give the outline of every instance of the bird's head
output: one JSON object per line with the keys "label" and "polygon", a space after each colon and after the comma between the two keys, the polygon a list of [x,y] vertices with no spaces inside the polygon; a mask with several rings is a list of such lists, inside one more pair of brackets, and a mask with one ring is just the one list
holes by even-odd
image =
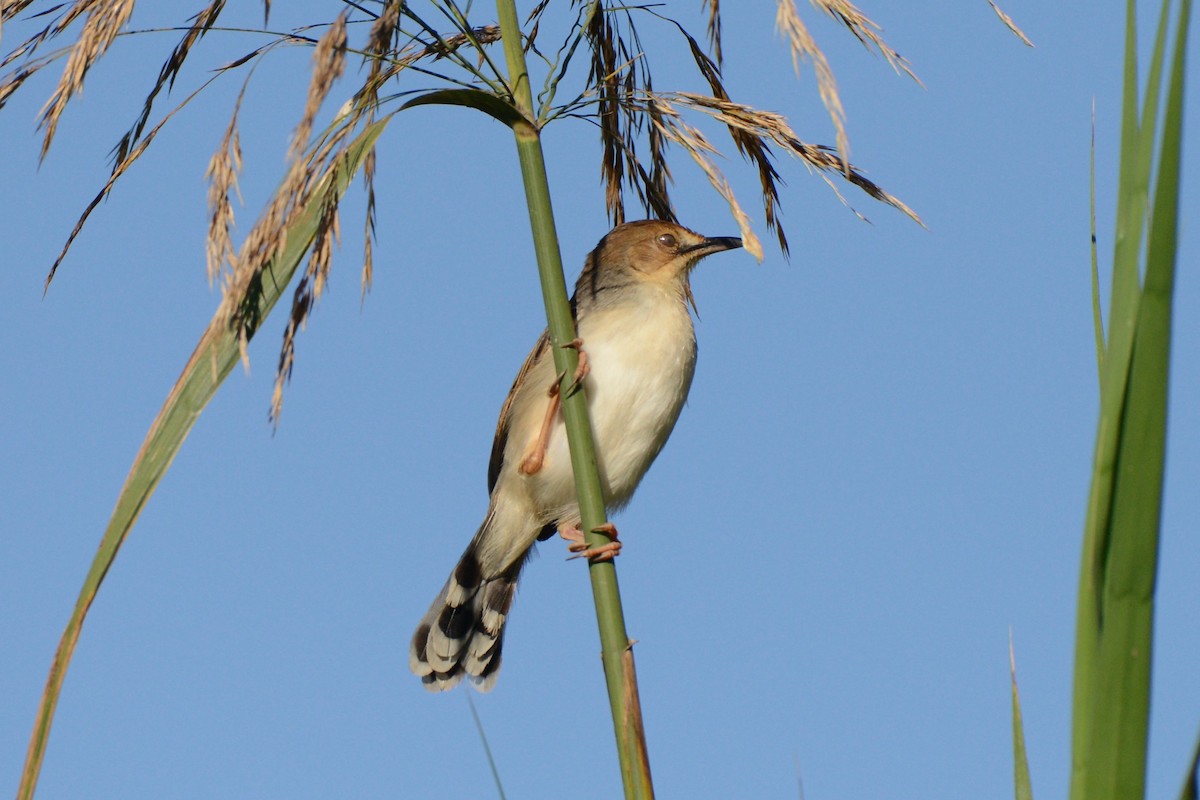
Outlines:
{"label": "bird's head", "polygon": [[633,287],[658,287],[679,298],[681,302],[695,306],[688,279],[691,268],[700,260],[709,254],[742,246],[741,239],[733,237],[705,237],[674,223],[657,220],[644,220],[619,225],[607,234],[588,256],[578,282],[574,299],[577,305],[585,308],[612,303]]}
{"label": "bird's head", "polygon": [[706,237],[674,223],[657,220],[644,220],[619,225],[602,239],[594,254],[601,270],[610,268],[634,270],[643,279],[666,282],[684,277],[699,260],[710,254],[743,246],[742,239],[734,237]]}

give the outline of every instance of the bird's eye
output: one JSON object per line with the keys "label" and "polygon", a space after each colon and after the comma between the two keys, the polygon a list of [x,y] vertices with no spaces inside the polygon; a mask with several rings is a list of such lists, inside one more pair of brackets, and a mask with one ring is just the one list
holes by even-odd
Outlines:
{"label": "bird's eye", "polygon": [[657,240],[660,244],[669,249],[673,250],[677,248],[677,240],[674,235],[667,233],[659,236]]}

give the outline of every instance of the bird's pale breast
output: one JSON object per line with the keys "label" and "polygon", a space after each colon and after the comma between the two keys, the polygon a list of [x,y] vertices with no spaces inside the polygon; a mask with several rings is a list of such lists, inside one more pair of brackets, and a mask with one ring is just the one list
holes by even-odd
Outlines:
{"label": "bird's pale breast", "polygon": [[[618,304],[590,312],[580,320],[579,331],[591,370],[585,384],[602,481],[610,510],[624,506],[671,433],[689,391],[695,367],[696,347],[691,317],[677,295],[649,285],[632,297]],[[544,491],[537,492],[546,506],[558,506],[556,495],[565,490],[567,503],[574,506],[574,489],[570,472],[552,468],[543,476],[533,476]],[[569,464],[569,451],[562,423],[555,427],[546,461],[548,467]]]}

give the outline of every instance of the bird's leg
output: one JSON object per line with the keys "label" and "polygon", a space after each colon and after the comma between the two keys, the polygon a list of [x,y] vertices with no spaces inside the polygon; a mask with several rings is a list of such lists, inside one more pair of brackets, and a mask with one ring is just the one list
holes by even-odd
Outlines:
{"label": "bird's leg", "polygon": [[559,535],[568,542],[568,550],[574,554],[568,560],[581,557],[586,558],[590,561],[601,561],[612,560],[622,550],[622,544],[617,538],[618,532],[614,524],[609,521],[591,530],[597,533],[601,533],[610,538],[610,542],[595,548],[590,548],[586,542],[583,533],[577,526],[565,524],[558,528]]}
{"label": "bird's leg", "polygon": [[[519,466],[519,472],[528,475],[538,473],[543,464],[553,424],[560,406],[560,386],[562,378],[560,373],[548,391],[550,400],[538,434],[526,455]],[[572,384],[568,388],[568,395],[574,392],[590,372],[586,352],[582,350],[583,339],[576,338],[562,346],[578,349],[579,357]]]}
{"label": "bird's leg", "polygon": [[559,383],[557,379],[549,390],[549,403],[538,434],[518,468],[520,473],[528,475],[537,473],[542,468],[552,427],[560,405],[560,396]]}

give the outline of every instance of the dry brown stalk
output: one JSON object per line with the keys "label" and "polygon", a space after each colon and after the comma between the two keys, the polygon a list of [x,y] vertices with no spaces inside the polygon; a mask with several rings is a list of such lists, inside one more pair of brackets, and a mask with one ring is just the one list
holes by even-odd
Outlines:
{"label": "dry brown stalk", "polygon": [[0,109],[2,109],[10,96],[30,77],[35,74],[41,68],[50,63],[47,59],[38,63],[26,65],[7,76],[0,84]]}
{"label": "dry brown stalk", "polygon": [[802,142],[782,115],[757,109],[725,99],[690,93],[648,93],[637,99],[623,101],[629,106],[647,117],[665,141],[679,145],[704,173],[713,187],[727,203],[744,239],[746,250],[761,260],[763,256],[761,244],[754,232],[748,215],[744,211],[715,159],[720,153],[698,128],[684,120],[682,110],[690,110],[702,113],[725,125],[748,158],[759,161],[764,204],[770,227],[775,229],[786,253],[786,244],[778,218],[778,174],[773,165],[770,144],[780,147],[822,178],[842,202],[849,205],[830,176],[837,174],[862,189],[874,198],[896,208],[920,224],[920,217],[903,202],[866,177],[852,165],[846,164],[830,148]]}
{"label": "dry brown stalk", "polygon": [[852,183],[876,199],[899,210],[919,224],[923,224],[917,213],[898,198],[884,190],[851,165],[845,163],[827,147],[803,142],[782,115],[726,100],[680,91],[672,96],[677,103],[705,113],[730,127],[743,131],[761,142],[769,139],[823,177],[829,185],[833,186],[828,174],[841,173]]}
{"label": "dry brown stalk", "polygon": [[[845,163],[849,158],[849,145],[845,112],[841,102],[832,68],[798,13],[794,0],[777,0],[776,26],[789,44],[795,71],[799,74],[801,61],[810,61],[817,78],[819,94],[835,127],[837,151]],[[908,62],[881,37],[882,28],[864,14],[852,3],[845,0],[809,0],[814,7],[826,13],[846,28],[867,48],[879,52],[898,74],[905,74],[920,83]]]}
{"label": "dry brown stalk", "polygon": [[[785,232],[778,218],[779,198],[778,182],[779,176],[772,162],[770,150],[761,139],[736,126],[727,125],[727,129],[739,152],[756,167],[759,175],[763,207],[768,229],[775,233],[781,251],[786,255],[789,250]],[[696,40],[685,31],[681,31],[687,40],[695,63],[701,75],[709,85],[714,101],[731,101],[725,89],[717,66],[702,50]]]}
{"label": "dry brown stalk", "polygon": [[0,0],[0,23],[15,16],[31,4],[34,0]]}
{"label": "dry brown stalk", "polygon": [[[248,363],[246,347],[259,322],[254,312],[262,274],[273,256],[286,245],[286,232],[299,210],[306,204],[318,182],[353,129],[343,123],[321,142],[311,155],[304,157],[317,111],[344,68],[346,43],[345,12],[321,37],[313,56],[313,72],[303,113],[293,135],[290,148],[291,164],[280,188],[244,241],[225,286],[222,307],[226,319],[237,330],[244,363]],[[324,234],[318,229],[318,237]]]}
{"label": "dry brown stalk", "polygon": [[597,91],[599,99],[598,114],[602,145],[601,172],[605,187],[605,204],[613,224],[618,225],[625,221],[622,193],[627,155],[632,146],[631,139],[622,129],[621,109],[617,51],[618,42],[608,14],[603,13],[592,16],[588,37],[592,44],[591,82]]}
{"label": "dry brown stalk", "polygon": [[722,66],[723,58],[721,36],[720,0],[704,0],[702,8],[708,13],[707,32],[714,59],[718,67]]}
{"label": "dry brown stalk", "polygon": [[323,292],[331,266],[333,247],[340,241],[340,233],[337,196],[332,192],[333,181],[329,185],[330,189],[322,200],[320,219],[306,270],[295,291],[288,325],[285,331],[275,378],[270,413],[270,419],[277,425],[282,410],[284,387],[290,379],[294,365],[295,341],[298,331],[304,328],[309,314]]}
{"label": "dry brown stalk", "polygon": [[206,253],[207,273],[210,286],[214,283],[225,266],[233,267],[235,256],[231,233],[235,218],[230,194],[238,193],[238,175],[243,167],[237,121],[245,86],[242,93],[238,96],[228,127],[217,149],[212,156],[206,175],[209,180],[208,202],[210,210],[209,231],[206,241]]}
{"label": "dry brown stalk", "polygon": [[361,283],[361,299],[365,300],[366,294],[370,291],[373,281],[373,243],[375,238],[376,208],[376,199],[374,185],[376,162],[376,151],[372,148],[364,159],[362,170],[364,183],[367,194],[364,237],[364,254]]}
{"label": "dry brown stalk", "polygon": [[398,30],[403,3],[399,0],[391,0],[373,23],[370,30],[366,47],[368,58],[368,80],[364,83],[364,87],[371,86],[378,88],[379,84],[378,80],[386,61],[386,56],[393,51]]}
{"label": "dry brown stalk", "polygon": [[823,10],[843,25],[861,42],[869,49],[875,48],[898,74],[905,74],[919,84],[920,80],[912,69],[910,63],[888,44],[882,37],[882,27],[867,17],[851,3],[844,0],[811,0],[814,7]]}
{"label": "dry brown stalk", "polygon": [[121,161],[141,135],[151,115],[155,99],[164,87],[172,87],[194,45],[208,33],[217,21],[225,6],[227,0],[214,0],[197,14],[182,38],[162,65],[155,83],[144,100],[142,110],[132,126],[124,135],[115,149],[115,161]]}
{"label": "dry brown stalk", "polygon": [[305,107],[292,139],[290,154],[291,159],[298,161],[309,144],[314,119],[334,83],[344,72],[347,41],[346,30],[347,13],[343,11],[318,42],[312,58],[313,66]]}
{"label": "dry brown stalk", "polygon": [[743,247],[759,261],[763,259],[762,245],[753,230],[749,217],[741,207],[733,191],[722,172],[714,163],[712,157],[720,154],[699,130],[685,122],[677,111],[665,97],[658,95],[647,97],[646,103],[648,115],[653,121],[655,127],[665,139],[682,147],[705,174],[713,188],[725,199],[738,226],[743,240]]}
{"label": "dry brown stalk", "polygon": [[541,16],[548,6],[551,0],[540,0],[530,12],[527,17],[525,23],[525,27],[527,31],[525,38],[525,50],[527,52],[535,48],[535,43],[540,27]]}
{"label": "dry brown stalk", "polygon": [[807,60],[812,64],[817,80],[819,94],[835,129],[836,134],[837,150],[845,163],[849,160],[849,146],[845,114],[838,91],[835,77],[828,61],[799,15],[793,0],[778,0],[776,22],[777,27],[789,44],[795,71],[799,75],[801,61]]}
{"label": "dry brown stalk", "polygon": [[81,15],[87,16],[78,40],[73,47],[61,77],[41,113],[40,127],[45,131],[41,153],[43,159],[49,149],[62,114],[69,100],[82,89],[84,79],[91,66],[104,54],[128,19],[134,8],[134,0],[77,0],[54,27],[60,32]]}
{"label": "dry brown stalk", "polygon": [[91,201],[80,216],[50,269],[44,282],[44,291],[48,291],[49,286],[69,250],[93,211],[110,193],[117,182],[150,145],[161,130],[173,117],[213,81],[214,76],[193,92],[169,113],[125,155],[124,159],[115,165],[110,176],[105,185]]}
{"label": "dry brown stalk", "polygon": [[1002,11],[996,3],[992,0],[987,0],[998,17],[1010,30],[1013,33],[1020,38],[1023,43],[1030,47],[1036,46],[1032,42],[1016,24],[1009,15]]}
{"label": "dry brown stalk", "polygon": [[[701,112],[724,124],[739,152],[754,165],[758,173],[766,225],[777,237],[780,248],[787,255],[789,245],[779,217],[781,181],[772,148],[781,147],[819,174],[845,204],[846,200],[830,177],[835,174],[920,221],[909,207],[871,181],[847,161],[844,121],[831,70],[797,13],[794,1],[780,0],[781,28],[792,45],[794,59],[811,59],[824,77],[823,100],[840,126],[838,150],[802,142],[782,116],[733,102],[724,87],[719,64],[677,21],[661,17],[675,26],[687,42],[699,74],[707,82],[711,95],[654,92],[647,60],[639,47],[630,8],[605,7],[591,18],[587,36],[593,55],[585,103],[595,103],[594,119],[599,126],[603,151],[601,167],[607,209],[614,225],[625,220],[624,192],[631,188],[648,215],[672,220],[675,215],[668,192],[670,178],[666,149],[671,143],[684,149],[727,203],[747,242],[747,249],[761,256],[761,244],[750,229],[749,219],[715,161],[717,150],[696,127],[683,119],[682,111]],[[898,69],[906,70],[906,63],[878,37],[878,28],[851,4],[830,1],[818,7],[832,14],[869,47],[879,48]],[[638,155],[638,144],[648,140],[651,155],[645,164]],[[711,15],[717,8],[706,4]]]}

